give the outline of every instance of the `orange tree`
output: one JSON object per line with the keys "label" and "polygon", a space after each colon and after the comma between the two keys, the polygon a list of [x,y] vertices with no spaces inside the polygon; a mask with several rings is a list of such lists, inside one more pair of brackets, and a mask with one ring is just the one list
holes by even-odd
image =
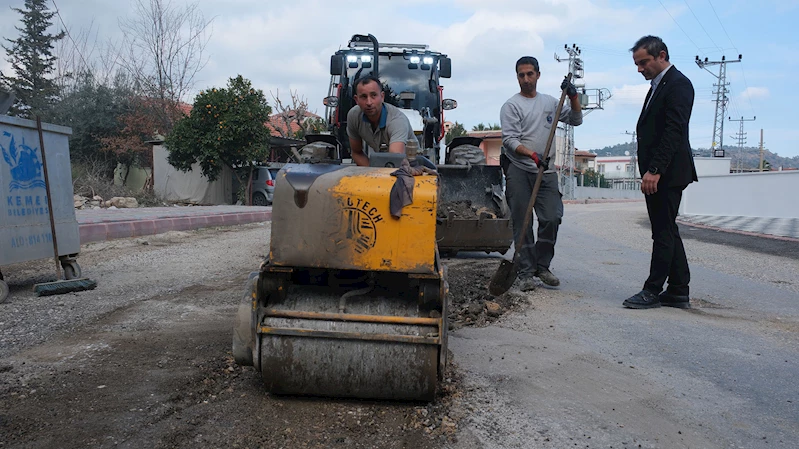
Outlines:
{"label": "orange tree", "polygon": [[242,185],[244,185],[240,172],[251,172],[251,168],[267,156],[269,141],[269,132],[266,126],[271,110],[261,90],[253,89],[250,81],[240,75],[229,80],[226,88],[213,88],[200,92],[196,97],[190,114],[177,122],[165,141],[168,152],[168,162],[176,168],[185,172],[190,171],[194,163],[198,163],[204,176],[212,182],[217,179],[224,166],[229,167]]}

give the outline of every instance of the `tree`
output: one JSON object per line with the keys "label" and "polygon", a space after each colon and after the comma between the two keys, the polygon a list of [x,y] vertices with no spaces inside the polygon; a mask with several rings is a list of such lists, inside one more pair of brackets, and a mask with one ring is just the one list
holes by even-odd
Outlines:
{"label": "tree", "polygon": [[118,118],[129,109],[129,92],[123,77],[119,77],[113,86],[105,86],[96,82],[91,73],[82,73],[74,77],[74,83],[65,87],[61,101],[54,107],[53,115],[55,123],[71,127],[72,133],[70,140],[70,156],[73,161],[88,162],[95,164],[99,162],[107,166],[107,173],[111,173],[117,161],[113,154],[103,150],[110,149],[103,143],[118,134],[124,128]]}
{"label": "tree", "polygon": [[112,153],[117,161],[126,165],[132,165],[142,167],[150,166],[151,145],[147,142],[161,135],[162,118],[161,113],[167,112],[169,120],[173,122],[182,116],[182,112],[176,109],[165,111],[161,109],[162,104],[156,99],[135,95],[129,95],[124,101],[121,113],[115,118],[120,128],[118,133],[100,139],[103,151]]}
{"label": "tree", "polygon": [[181,9],[173,6],[170,0],[136,0],[136,14],[119,22],[125,39],[119,51],[119,63],[131,76],[141,95],[149,98],[148,107],[158,123],[158,131],[163,134],[169,133],[180,111],[180,102],[193,87],[195,77],[205,64],[203,52],[210,38],[208,32],[211,22],[205,20],[196,3],[187,5]]}
{"label": "tree", "polygon": [[240,75],[229,80],[226,88],[213,88],[199,93],[196,97],[190,114],[177,122],[171,133],[167,136],[165,143],[169,152],[168,161],[174,167],[185,172],[191,170],[194,163],[199,163],[203,175],[211,181],[216,180],[224,166],[230,167],[243,186],[243,178],[236,169],[241,167],[252,168],[268,154],[269,131],[265,124],[269,118],[271,110],[261,90],[253,89],[250,82]]}
{"label": "tree", "polygon": [[482,122],[477,125],[473,126],[472,131],[482,131],[497,130],[501,130],[501,126],[498,124],[484,125]]}
{"label": "tree", "polygon": [[21,33],[17,39],[6,39],[11,45],[10,47],[2,46],[8,55],[8,60],[16,76],[0,73],[0,82],[13,91],[17,97],[17,101],[10,111],[11,115],[15,115],[26,118],[33,118],[37,115],[48,117],[59,94],[59,90],[51,75],[54,71],[55,57],[52,53],[54,43],[65,37],[65,32],[61,31],[55,35],[46,33],[52,24],[51,20],[55,13],[47,10],[47,0],[25,0],[25,9],[11,8],[22,15],[23,28],[15,27]]}
{"label": "tree", "polygon": [[603,174],[599,173],[592,169],[586,169],[583,174],[583,186],[596,187],[601,187],[605,188],[610,186],[605,177]]}
{"label": "tree", "polygon": [[462,124],[456,121],[455,123],[445,135],[445,142],[448,146],[455,137],[459,137],[466,136],[467,132]]}
{"label": "tree", "polygon": [[309,111],[308,103],[306,98],[300,95],[295,91],[290,91],[291,104],[284,104],[279,97],[279,91],[275,94],[271,94],[274,102],[276,112],[274,116],[278,123],[273,123],[272,127],[281,137],[295,139],[303,139],[306,134],[318,133],[323,131],[327,131],[327,125],[324,119]]}

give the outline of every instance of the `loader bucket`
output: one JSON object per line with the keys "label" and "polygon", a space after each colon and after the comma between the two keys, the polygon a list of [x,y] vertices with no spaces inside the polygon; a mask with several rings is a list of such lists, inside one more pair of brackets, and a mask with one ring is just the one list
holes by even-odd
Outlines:
{"label": "loader bucket", "polygon": [[502,172],[500,166],[478,165],[438,165],[438,170],[441,177],[441,187],[436,224],[436,238],[441,255],[453,255],[460,251],[480,251],[505,253],[511,245],[513,238],[509,211],[502,186]]}

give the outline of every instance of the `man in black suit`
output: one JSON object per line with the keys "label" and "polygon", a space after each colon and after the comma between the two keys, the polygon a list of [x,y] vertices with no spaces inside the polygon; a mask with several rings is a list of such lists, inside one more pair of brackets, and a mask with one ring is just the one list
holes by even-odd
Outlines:
{"label": "man in black suit", "polygon": [[[645,35],[630,50],[639,73],[652,83],[637,124],[638,154],[639,171],[643,174],[641,189],[644,194],[651,224],[653,244],[649,276],[640,292],[625,300],[623,306],[630,308],[643,309],[664,306],[688,308],[690,272],[683,244],[676,221],[682,193],[686,186],[697,179],[689,138],[689,124],[694,98],[694,89],[689,79],[670,64],[667,46],[659,37]],[[661,291],[668,278],[667,291]]]}

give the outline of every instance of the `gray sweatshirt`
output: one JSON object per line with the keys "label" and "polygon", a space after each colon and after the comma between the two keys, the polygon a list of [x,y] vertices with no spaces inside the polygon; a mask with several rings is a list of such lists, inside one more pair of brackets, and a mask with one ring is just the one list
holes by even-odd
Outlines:
{"label": "gray sweatshirt", "polygon": [[[505,153],[513,164],[519,168],[532,173],[537,173],[538,169],[532,159],[515,152],[516,148],[520,145],[537,152],[542,159],[546,158],[544,153],[551,127],[555,124],[553,118],[559,100],[549,95],[538,92],[534,98],[527,98],[518,93],[513,96],[502,106],[500,114],[503,142]],[[575,126],[582,124],[582,110],[573,111],[567,98],[562,108],[559,120]],[[554,141],[549,151],[550,163],[546,171],[550,173],[554,168],[556,146]]]}

